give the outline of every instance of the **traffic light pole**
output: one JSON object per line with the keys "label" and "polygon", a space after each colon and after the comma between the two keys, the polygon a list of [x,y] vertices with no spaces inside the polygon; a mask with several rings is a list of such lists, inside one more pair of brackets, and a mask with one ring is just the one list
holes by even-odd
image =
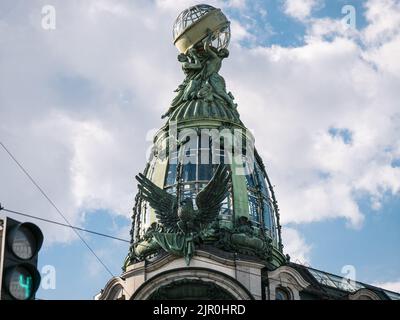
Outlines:
{"label": "traffic light pole", "polygon": [[[2,289],[3,268],[4,262],[5,240],[6,220],[6,219],[1,218],[0,216],[0,300],[2,300],[2,292],[1,287]],[[0,205],[0,211],[2,208],[0,203]]]}

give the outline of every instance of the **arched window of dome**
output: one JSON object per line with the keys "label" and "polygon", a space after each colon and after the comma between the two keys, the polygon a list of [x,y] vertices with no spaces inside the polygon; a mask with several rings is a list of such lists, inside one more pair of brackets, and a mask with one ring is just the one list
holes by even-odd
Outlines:
{"label": "arched window of dome", "polygon": [[277,287],[276,289],[275,296],[276,300],[292,300],[292,296],[289,290],[289,289],[281,287]]}
{"label": "arched window of dome", "polygon": [[125,300],[124,294],[122,285],[119,284],[115,286],[111,291],[108,299],[111,300]]}

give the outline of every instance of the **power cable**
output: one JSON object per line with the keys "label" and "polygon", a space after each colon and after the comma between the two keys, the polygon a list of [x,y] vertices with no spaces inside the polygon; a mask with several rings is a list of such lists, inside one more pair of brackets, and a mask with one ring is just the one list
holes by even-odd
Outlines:
{"label": "power cable", "polygon": [[95,231],[90,230],[83,228],[72,226],[66,224],[51,220],[28,214],[17,211],[7,209],[1,206],[1,203],[0,205],[0,210],[14,214],[15,214],[42,221],[53,224],[66,227],[77,230],[89,233],[108,238],[124,242],[130,243],[130,241],[128,240],[109,235]]}
{"label": "power cable", "polygon": [[85,245],[88,249],[95,257],[98,261],[109,274],[113,277],[114,277],[113,273],[110,270],[85,240],[79,233],[76,229],[74,229],[68,220],[58,207],[55,204],[46,193],[38,184],[22,165],[14,156],[2,142],[0,142],[0,144],[10,157],[17,165],[20,169],[28,178],[53,207],[64,220],[67,224],[75,233]]}
{"label": "power cable", "polygon": [[[22,165],[8,149],[0,140],[0,144],[2,147],[10,157],[17,165],[20,169],[29,179],[35,186],[40,192],[48,201],[64,220],[69,227],[71,228],[97,260],[103,267],[112,277],[116,277],[114,275],[104,262],[100,258],[80,234],[79,235],[78,229],[73,227],[65,216],[61,211],[50,198],[46,193],[33,178]],[[123,286],[123,290],[130,296],[130,295]]]}

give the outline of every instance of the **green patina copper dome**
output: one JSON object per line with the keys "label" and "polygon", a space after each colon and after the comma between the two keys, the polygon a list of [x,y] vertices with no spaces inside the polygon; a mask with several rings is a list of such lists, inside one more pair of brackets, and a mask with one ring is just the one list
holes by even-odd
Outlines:
{"label": "green patina copper dome", "polygon": [[233,109],[228,107],[223,103],[219,101],[216,101],[212,103],[203,100],[197,99],[199,100],[192,100],[183,102],[179,107],[172,112],[170,117],[170,121],[176,121],[180,123],[185,121],[202,120],[218,120],[232,123],[241,124],[237,111]]}

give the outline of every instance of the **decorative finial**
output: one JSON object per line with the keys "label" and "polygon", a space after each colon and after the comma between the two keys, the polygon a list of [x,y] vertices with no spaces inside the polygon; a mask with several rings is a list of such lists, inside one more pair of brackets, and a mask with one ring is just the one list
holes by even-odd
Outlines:
{"label": "decorative finial", "polygon": [[173,39],[175,45],[181,53],[187,53],[190,48],[197,45],[209,37],[210,31],[212,35],[212,44],[217,50],[227,48],[230,40],[230,23],[221,10],[205,4],[199,4],[191,7],[181,12],[175,21],[173,28]]}

